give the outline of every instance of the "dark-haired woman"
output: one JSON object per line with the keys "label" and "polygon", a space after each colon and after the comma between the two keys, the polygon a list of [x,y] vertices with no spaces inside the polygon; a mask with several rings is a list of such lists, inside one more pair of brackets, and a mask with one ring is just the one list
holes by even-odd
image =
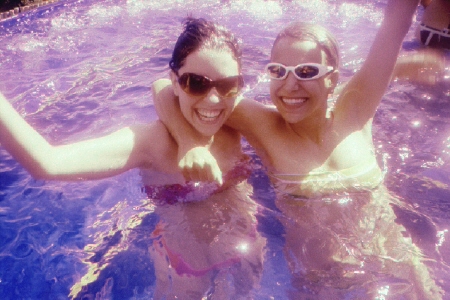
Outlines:
{"label": "dark-haired woman", "polygon": [[[170,77],[175,94],[179,97],[182,114],[186,121],[202,135],[210,139],[209,150],[215,155],[219,167],[223,170],[225,179],[222,185],[205,182],[186,182],[177,165],[178,146],[160,121],[124,128],[107,136],[60,146],[52,146],[17,113],[0,93],[0,142],[33,176],[44,179],[73,180],[102,178],[120,173],[132,168],[141,168],[146,192],[160,219],[156,229],[148,238],[154,240],[153,247],[148,250],[154,261],[156,280],[155,299],[199,299],[212,295],[218,299],[237,299],[248,294],[259,278],[262,267],[262,251],[265,241],[256,233],[255,204],[249,197],[250,187],[245,180],[251,172],[248,161],[241,151],[239,134],[223,125],[235,107],[237,95],[243,86],[241,71],[241,53],[237,40],[227,29],[205,20],[189,18],[184,25],[184,29],[177,41],[170,64]],[[107,258],[130,246],[133,228],[129,228],[120,234],[121,240],[103,255],[105,259],[98,262],[82,280],[72,288],[71,296],[77,298],[88,296],[90,287],[89,282],[95,279],[111,260]],[[102,293],[93,291],[93,297]],[[156,84],[154,91],[160,90]]]}

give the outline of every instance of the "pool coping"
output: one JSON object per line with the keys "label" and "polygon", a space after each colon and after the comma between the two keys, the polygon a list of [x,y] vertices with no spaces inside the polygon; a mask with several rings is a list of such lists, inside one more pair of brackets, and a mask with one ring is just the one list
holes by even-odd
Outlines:
{"label": "pool coping", "polygon": [[16,17],[22,13],[27,12],[36,8],[59,2],[59,0],[35,0],[34,2],[28,5],[24,6],[17,7],[8,11],[0,13],[0,22],[6,20],[11,19]]}

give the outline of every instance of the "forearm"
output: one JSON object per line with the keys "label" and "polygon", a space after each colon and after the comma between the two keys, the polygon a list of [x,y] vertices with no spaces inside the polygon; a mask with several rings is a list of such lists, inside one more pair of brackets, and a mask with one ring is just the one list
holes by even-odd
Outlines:
{"label": "forearm", "polygon": [[26,122],[5,98],[0,92],[0,142],[5,149],[22,165],[34,176],[39,178],[44,176],[50,161],[51,156],[53,152],[53,147],[36,131]]}
{"label": "forearm", "polygon": [[[385,9],[385,16],[381,25],[376,35],[368,55],[362,67],[350,81],[343,92],[345,105],[342,107],[353,107],[354,103],[350,105],[347,99],[360,103],[364,101],[363,106],[358,104],[357,116],[358,124],[365,124],[368,119],[372,118],[390,82],[403,40],[409,29],[412,23],[413,16],[418,6],[418,0],[390,0]],[[341,105],[338,98],[338,103],[336,103],[336,110]]]}
{"label": "forearm", "polygon": [[370,65],[368,66],[371,72],[378,71],[380,72],[380,78],[387,78],[383,75],[391,74],[393,70],[404,38],[410,29],[413,19],[414,14],[418,6],[419,0],[390,0],[385,10],[385,15],[380,28],[374,40],[372,48],[368,56],[367,60]]}

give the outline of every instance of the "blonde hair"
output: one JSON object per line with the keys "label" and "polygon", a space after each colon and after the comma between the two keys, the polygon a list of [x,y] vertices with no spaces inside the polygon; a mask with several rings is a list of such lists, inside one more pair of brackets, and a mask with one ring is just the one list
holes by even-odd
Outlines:
{"label": "blonde hair", "polygon": [[311,41],[316,43],[325,53],[328,64],[338,70],[340,60],[338,43],[332,34],[325,28],[319,25],[301,22],[293,22],[283,29],[277,36],[273,44],[272,51],[272,55],[276,45],[281,39],[286,38],[290,38],[302,41]]}

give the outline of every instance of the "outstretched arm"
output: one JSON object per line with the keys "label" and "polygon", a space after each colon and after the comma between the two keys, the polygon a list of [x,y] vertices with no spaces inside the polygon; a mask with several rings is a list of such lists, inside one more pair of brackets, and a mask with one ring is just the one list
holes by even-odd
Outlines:
{"label": "outstretched arm", "polygon": [[101,138],[88,140],[66,145],[52,146],[33,128],[24,120],[0,92],[0,142],[5,149],[36,178],[69,180],[92,179],[108,177],[138,166],[145,161],[145,155],[138,150],[138,140],[143,141],[147,131],[144,126],[138,126],[134,128],[126,128]]}
{"label": "outstretched arm", "polygon": [[353,120],[357,126],[363,126],[373,117],[378,106],[387,88],[391,78],[403,40],[411,25],[415,11],[418,6],[419,0],[389,0],[385,10],[384,18],[367,57],[362,67],[353,77],[349,82],[336,102],[335,111],[335,116],[339,115],[343,118]]}

